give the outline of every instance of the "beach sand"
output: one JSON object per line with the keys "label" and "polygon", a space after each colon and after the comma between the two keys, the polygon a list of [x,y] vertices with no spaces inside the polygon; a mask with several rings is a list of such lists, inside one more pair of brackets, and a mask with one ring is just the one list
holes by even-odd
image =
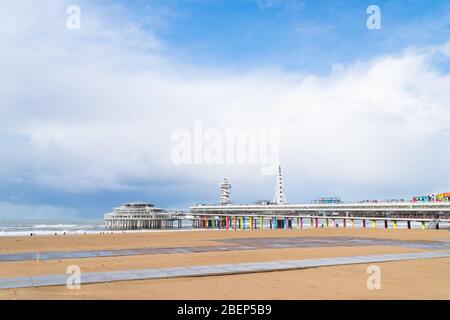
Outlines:
{"label": "beach sand", "polygon": [[[0,290],[0,299],[450,299],[450,258],[377,263],[381,269],[382,285],[381,290],[369,290],[366,285],[368,264],[314,268],[302,270],[234,275],[137,281],[123,281],[111,283],[82,285],[81,290],[69,290],[65,286]],[[344,236],[403,240],[408,241],[450,241],[450,232],[443,230],[330,229],[307,230],[222,231],[154,232],[116,234],[29,237],[0,237],[0,253],[63,251],[161,247],[214,246],[224,244],[219,240],[243,238]],[[133,269],[269,261],[396,253],[419,252],[425,250],[391,245],[376,245],[372,246],[350,246],[244,250],[236,251],[168,254],[39,261],[0,262],[0,278],[55,274],[64,274],[68,265],[78,265],[83,272],[109,271]]]}

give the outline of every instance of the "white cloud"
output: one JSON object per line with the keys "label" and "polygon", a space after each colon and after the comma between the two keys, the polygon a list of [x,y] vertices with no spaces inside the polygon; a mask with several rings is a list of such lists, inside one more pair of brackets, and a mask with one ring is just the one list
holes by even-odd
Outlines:
{"label": "white cloud", "polygon": [[[207,182],[215,186],[219,175],[232,170],[222,166],[174,166],[170,160],[171,134],[174,129],[191,128],[194,121],[201,120],[212,128],[279,128],[283,140],[281,154],[283,164],[288,172],[291,188],[313,181],[357,187],[361,185],[394,185],[420,189],[423,185],[436,189],[448,186],[450,151],[445,144],[450,132],[450,76],[432,68],[433,55],[426,51],[409,50],[399,54],[337,68],[328,76],[304,75],[270,68],[243,72],[203,68],[179,63],[164,54],[164,44],[150,33],[131,25],[124,29],[99,14],[94,7],[82,8],[82,30],[78,33],[66,30],[64,1],[45,1],[39,4],[30,1],[5,3],[8,10],[0,11],[0,18],[8,27],[1,30],[0,75],[0,147],[4,150],[0,158],[0,176],[6,181],[24,176],[37,184],[78,192],[102,189],[115,190],[140,188],[132,182],[174,181]],[[239,173],[235,180],[260,182],[259,168],[247,166],[231,169]]]}

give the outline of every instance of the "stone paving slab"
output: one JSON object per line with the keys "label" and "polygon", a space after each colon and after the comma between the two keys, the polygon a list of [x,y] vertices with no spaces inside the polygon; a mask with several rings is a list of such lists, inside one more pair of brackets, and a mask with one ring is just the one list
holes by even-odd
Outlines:
{"label": "stone paving slab", "polygon": [[62,274],[60,275],[55,275],[41,276],[31,277],[31,282],[33,287],[58,285],[65,284],[66,284],[68,278],[67,275]]}
{"label": "stone paving slab", "polygon": [[[435,258],[450,257],[450,250],[445,251],[437,251],[401,254],[394,254],[363,256],[356,256],[332,258],[293,260],[266,262],[232,264],[214,265],[148,269],[83,273],[81,275],[81,284],[92,283],[100,283],[116,281],[157,279],[184,277],[218,275],[224,275],[248,273],[272,271],[279,271],[317,267],[341,265],[361,264],[366,263],[396,261]],[[28,277],[6,278],[0,278],[0,289],[65,285],[69,275],[60,274],[58,275],[52,275]]]}
{"label": "stone paving slab", "polygon": [[[117,281],[136,280],[141,278],[145,279],[147,275],[143,276],[138,274],[132,271],[115,271],[117,272],[112,272],[106,275],[102,275],[98,273],[92,276],[87,280],[89,280],[93,283],[98,282],[106,282]],[[103,281],[97,281],[98,277],[102,277]],[[82,282],[86,282],[86,278],[82,277]]]}
{"label": "stone paving slab", "polygon": [[8,262],[21,261],[36,260],[37,255],[34,253],[24,253],[22,254],[4,254],[0,255],[0,262]]}
{"label": "stone paving slab", "polygon": [[78,258],[91,258],[96,257],[96,254],[92,252],[74,252],[74,256]]}
{"label": "stone paving slab", "polygon": [[31,287],[33,286],[32,277],[19,277],[15,278],[1,278],[0,281],[0,289],[18,288]]}

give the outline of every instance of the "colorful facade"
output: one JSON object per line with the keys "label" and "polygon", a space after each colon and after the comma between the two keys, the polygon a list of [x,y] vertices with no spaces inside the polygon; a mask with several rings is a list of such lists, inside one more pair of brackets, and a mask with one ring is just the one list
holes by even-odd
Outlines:
{"label": "colorful facade", "polygon": [[431,194],[424,196],[417,196],[413,197],[413,202],[450,202],[450,193],[442,193],[438,194]]}
{"label": "colorful facade", "polygon": [[439,201],[450,202],[450,193],[441,193],[436,196],[436,201]]}

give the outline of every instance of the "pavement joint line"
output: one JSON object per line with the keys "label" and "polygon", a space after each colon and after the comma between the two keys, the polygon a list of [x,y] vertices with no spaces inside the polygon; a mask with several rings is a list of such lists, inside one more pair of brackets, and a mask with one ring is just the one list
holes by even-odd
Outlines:
{"label": "pavement joint line", "polygon": [[[332,258],[289,260],[249,263],[193,266],[149,269],[125,270],[102,272],[81,273],[81,283],[102,283],[119,281],[142,280],[208,276],[242,274],[251,273],[296,270],[317,267],[373,263],[378,262],[403,261],[408,260],[450,257],[450,250],[445,251],[438,251],[396,254],[340,257]],[[0,289],[8,289],[32,287],[55,286],[65,285],[67,275],[61,274],[56,275],[50,275],[26,277],[6,278],[0,278]]]}

